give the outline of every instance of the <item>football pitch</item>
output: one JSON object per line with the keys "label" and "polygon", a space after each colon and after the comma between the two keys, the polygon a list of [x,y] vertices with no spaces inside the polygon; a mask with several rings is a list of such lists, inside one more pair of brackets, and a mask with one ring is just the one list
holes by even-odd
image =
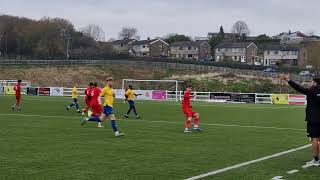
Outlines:
{"label": "football pitch", "polygon": [[200,123],[205,132],[194,132],[190,134],[184,134],[184,116],[181,111],[180,102],[161,102],[137,101],[137,110],[143,119],[124,119],[123,116],[126,112],[128,105],[120,101],[116,102],[114,109],[119,120],[118,124],[119,130],[127,134],[123,137],[114,137],[108,121],[103,129],[98,129],[94,123],[88,123],[84,126],[80,126],[80,121],[83,117],[72,108],[68,113],[65,108],[70,102],[70,98],[62,97],[23,97],[22,111],[13,111],[9,108],[14,102],[14,96],[0,96],[0,179],[25,180],[90,180],[104,179],[119,180],[150,180],[157,179],[170,180],[191,178],[200,175],[204,175],[203,179],[228,179],[232,180],[271,179],[282,175],[283,179],[294,180],[301,179],[305,180],[320,179],[319,167],[301,168],[306,162],[312,159],[308,140],[305,130],[304,113],[304,106],[288,106],[266,105],[193,103],[193,109],[200,113]]}

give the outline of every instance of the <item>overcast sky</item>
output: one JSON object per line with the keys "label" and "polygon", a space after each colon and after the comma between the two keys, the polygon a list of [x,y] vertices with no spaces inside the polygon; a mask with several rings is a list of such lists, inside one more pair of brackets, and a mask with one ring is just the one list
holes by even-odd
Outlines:
{"label": "overcast sky", "polygon": [[314,32],[319,35],[320,29],[320,24],[319,20],[320,16],[320,0],[0,0],[0,13],[39,19],[44,16],[65,18],[71,21],[75,26],[78,29],[88,24],[97,24],[102,27],[106,35],[106,39],[118,37],[118,33],[123,26],[134,26],[138,28],[141,38],[163,36],[169,33],[176,33],[185,34],[193,37],[198,36],[206,36],[207,32],[211,32],[218,31],[220,25],[224,26],[226,32],[230,31],[233,24],[238,20],[242,20],[248,23],[252,35],[263,34],[273,35],[287,30],[295,31],[299,30],[308,33]]}

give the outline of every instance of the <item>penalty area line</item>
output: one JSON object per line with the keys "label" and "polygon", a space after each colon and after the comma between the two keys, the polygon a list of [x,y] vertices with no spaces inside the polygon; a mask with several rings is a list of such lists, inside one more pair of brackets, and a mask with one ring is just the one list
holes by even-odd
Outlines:
{"label": "penalty area line", "polygon": [[[228,124],[218,124],[200,123],[203,125],[207,126],[226,127],[232,127],[258,129],[265,129],[284,130],[301,131],[305,131],[305,129],[292,128],[278,127],[260,126],[248,126],[244,125]],[[30,117],[49,118],[54,118],[73,119],[80,119],[84,117],[80,117],[62,116],[53,116],[41,115],[23,114],[10,114],[0,113],[0,116],[11,116]],[[141,120],[143,119],[137,120],[129,120],[121,119],[121,121],[129,122],[133,122],[137,123],[139,122],[152,123],[174,124],[183,124],[184,122],[165,121],[155,121]]]}
{"label": "penalty area line", "polygon": [[196,180],[210,176],[211,176],[228,171],[246,166],[257,163],[263,161],[267,160],[281,156],[298,151],[303,150],[307,148],[311,147],[310,143],[309,145],[306,145],[296,148],[285,151],[271,155],[267,156],[254,160],[238,164],[224,168],[215,170],[207,173],[196,176],[190,177],[184,180]]}

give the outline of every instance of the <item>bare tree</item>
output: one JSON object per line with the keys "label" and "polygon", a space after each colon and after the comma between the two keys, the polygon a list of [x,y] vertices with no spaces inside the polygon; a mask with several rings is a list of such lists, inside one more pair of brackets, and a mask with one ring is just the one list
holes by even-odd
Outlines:
{"label": "bare tree", "polygon": [[250,31],[248,25],[243,21],[238,21],[233,25],[232,30],[232,32],[237,34],[239,38],[240,37],[241,39],[241,37],[246,36],[250,34]]}
{"label": "bare tree", "polygon": [[119,38],[122,39],[137,39],[139,38],[138,33],[138,32],[137,28],[133,27],[123,27],[119,34]]}
{"label": "bare tree", "polygon": [[84,35],[92,38],[96,41],[105,41],[105,34],[103,30],[99,25],[91,24],[85,27],[80,30]]}

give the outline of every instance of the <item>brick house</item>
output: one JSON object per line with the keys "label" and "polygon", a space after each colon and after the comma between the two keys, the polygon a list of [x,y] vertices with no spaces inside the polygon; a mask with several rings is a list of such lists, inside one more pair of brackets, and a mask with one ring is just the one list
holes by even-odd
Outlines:
{"label": "brick house", "polygon": [[176,42],[170,45],[170,57],[174,59],[190,59],[195,60],[208,59],[212,57],[211,52],[211,47],[208,41],[198,40],[200,41],[190,41],[180,42]]}
{"label": "brick house", "polygon": [[168,56],[169,46],[169,44],[164,41],[160,39],[149,39],[149,38],[146,40],[135,41],[130,45],[132,46],[130,50],[131,54],[137,56],[146,56],[155,57]]}
{"label": "brick house", "polygon": [[131,48],[131,44],[137,40],[133,39],[124,39],[122,40],[117,40],[112,42],[111,44],[112,46],[117,52],[122,53],[129,53],[129,51]]}
{"label": "brick house", "polygon": [[218,44],[214,49],[215,55],[215,60],[218,61],[229,61],[245,63],[252,64],[258,59],[257,55],[258,47],[252,42],[226,42]]}
{"label": "brick house", "polygon": [[298,66],[299,53],[299,49],[301,49],[297,46],[287,45],[270,45],[263,48],[263,65],[268,66],[276,65],[277,61],[278,62],[286,66]]}

